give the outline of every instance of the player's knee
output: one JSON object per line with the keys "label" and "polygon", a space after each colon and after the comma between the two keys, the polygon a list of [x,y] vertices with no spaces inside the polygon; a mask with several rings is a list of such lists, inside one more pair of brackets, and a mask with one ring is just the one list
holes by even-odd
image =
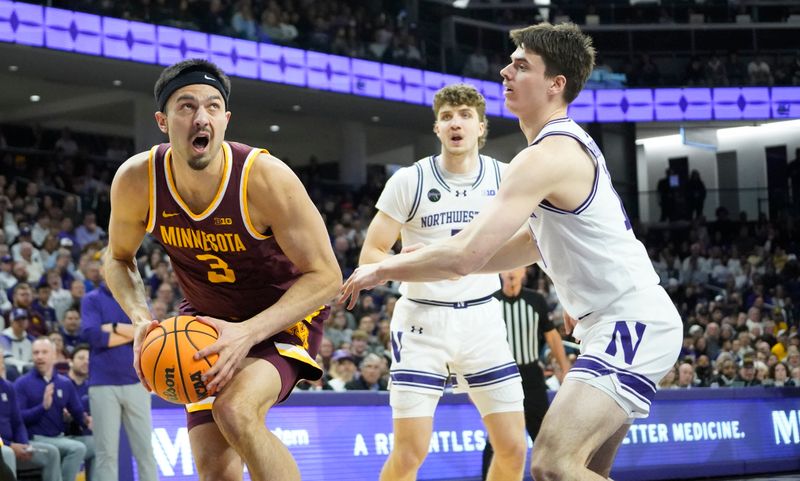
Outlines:
{"label": "player's knee", "polygon": [[534,480],[535,481],[559,481],[565,478],[569,471],[569,463],[559,459],[555,459],[534,455],[534,456],[531,462],[531,474]]}
{"label": "player's knee", "polygon": [[494,452],[494,456],[500,460],[506,465],[512,464],[521,466],[524,464],[527,452],[527,444],[526,436],[524,435],[507,435],[496,439],[492,439],[492,445]]}
{"label": "player's knee", "polygon": [[422,446],[418,443],[410,444],[402,446],[395,445],[395,446],[392,452],[393,461],[395,469],[403,473],[414,472],[421,466],[428,452],[427,446]]}
{"label": "player's knee", "polygon": [[552,449],[550,444],[545,441],[541,442],[541,438],[537,438],[533,449],[531,463],[531,473],[535,481],[554,481],[563,479],[565,475],[568,471],[571,459],[567,454],[561,454]]}
{"label": "player's knee", "polygon": [[238,438],[240,434],[245,432],[253,423],[258,422],[256,410],[249,406],[244,405],[232,397],[217,397],[213,405],[212,412],[214,420],[221,430],[228,437],[232,435]]}

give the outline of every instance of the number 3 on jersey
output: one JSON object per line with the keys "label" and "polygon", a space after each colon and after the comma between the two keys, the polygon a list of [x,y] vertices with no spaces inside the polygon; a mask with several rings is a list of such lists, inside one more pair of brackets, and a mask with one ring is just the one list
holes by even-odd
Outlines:
{"label": "number 3 on jersey", "polygon": [[209,262],[210,269],[208,273],[208,280],[213,283],[233,283],[236,279],[235,272],[231,269],[228,268],[228,264],[217,256],[209,254],[205,254],[201,255],[197,255],[196,258],[201,261],[205,262]]}

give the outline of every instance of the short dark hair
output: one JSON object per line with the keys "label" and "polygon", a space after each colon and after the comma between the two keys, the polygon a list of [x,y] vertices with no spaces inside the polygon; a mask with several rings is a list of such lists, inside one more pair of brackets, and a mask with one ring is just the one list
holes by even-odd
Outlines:
{"label": "short dark hair", "polygon": [[545,22],[536,25],[511,31],[510,36],[516,46],[541,56],[546,68],[545,75],[551,78],[562,74],[567,80],[564,92],[564,99],[569,104],[576,98],[583,88],[594,67],[595,52],[591,37],[582,33],[579,27],[571,23],[553,25]]}
{"label": "short dark hair", "polygon": [[[154,87],[154,97],[157,103],[162,92],[169,82],[176,78],[181,74],[196,71],[208,73],[217,78],[222,85],[228,96],[231,90],[230,78],[215,64],[204,59],[188,59],[183,61],[176,63],[164,69],[157,80]],[[163,108],[166,109],[166,103]]]}
{"label": "short dark hair", "polygon": [[79,351],[85,350],[91,353],[91,349],[89,344],[87,343],[78,343],[73,349],[73,350],[70,355],[70,359],[74,359],[74,358]]}

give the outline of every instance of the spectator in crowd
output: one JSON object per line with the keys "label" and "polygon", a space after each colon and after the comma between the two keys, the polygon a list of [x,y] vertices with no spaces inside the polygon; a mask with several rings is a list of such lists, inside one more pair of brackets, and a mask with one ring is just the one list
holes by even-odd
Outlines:
{"label": "spectator in crowd", "polygon": [[84,216],[82,224],[76,228],[75,233],[76,240],[81,249],[84,249],[90,243],[98,242],[105,233],[102,228],[97,225],[96,216],[93,212],[87,212]]}
{"label": "spectator in crowd", "polygon": [[74,480],[87,453],[87,446],[81,442],[65,437],[66,427],[63,414],[64,410],[68,410],[73,419],[79,420],[82,426],[91,428],[91,417],[85,412],[70,379],[54,372],[55,355],[53,343],[48,338],[38,338],[33,344],[34,369],[17,379],[14,384],[17,393],[23,419],[29,433],[34,441],[49,444],[58,449],[61,459],[62,480]]}
{"label": "spectator in crowd", "polygon": [[349,391],[354,390],[387,391],[387,381],[382,376],[382,362],[380,356],[372,353],[366,355],[360,365],[360,376],[345,384],[345,389]]}
{"label": "spectator in crowd", "polygon": [[685,84],[688,86],[703,86],[706,81],[705,69],[702,61],[699,57],[693,56],[687,65],[685,75]]}
{"label": "spectator in crowd", "polygon": [[703,211],[706,195],[706,189],[698,171],[696,170],[692,170],[687,188],[688,188],[691,215],[692,219],[701,217],[703,215]]}
{"label": "spectator in crowd", "polygon": [[660,179],[657,184],[657,188],[660,210],[661,208],[660,221],[663,222],[673,220],[674,200],[673,186],[671,182],[673,174],[671,169],[669,167],[665,172],[665,177]]}
{"label": "spectator in crowd", "polygon": [[59,326],[58,331],[62,336],[66,353],[71,356],[76,346],[87,342],[83,336],[81,330],[81,319],[79,309],[71,308],[65,312],[62,322]]}
{"label": "spectator in crowd", "polygon": [[14,367],[20,374],[25,372],[33,365],[32,352],[32,348],[33,338],[27,333],[27,329],[30,317],[29,313],[26,309],[20,308],[14,308],[9,315],[10,326],[5,329],[2,333],[3,350],[7,353],[6,363]]}
{"label": "spectator in crowd", "polygon": [[36,299],[32,302],[30,310],[36,318],[43,321],[39,324],[31,327],[37,331],[30,333],[36,337],[45,335],[53,330],[58,323],[55,309],[50,305],[51,289],[48,283],[40,281],[36,289]]}
{"label": "spectator in crowd", "polygon": [[80,279],[74,279],[71,284],[70,288],[70,292],[72,301],[70,306],[77,309],[80,309],[81,302],[86,293],[85,289],[86,289],[84,282]]}
{"label": "spectator in crowd", "polygon": [[29,321],[26,328],[28,333],[34,336],[46,332],[46,328],[44,320],[37,312],[32,309],[33,305],[33,296],[31,286],[26,282],[19,282],[12,290],[11,298],[14,309],[23,309],[27,312]]}
{"label": "spectator in crowd", "polygon": [[0,289],[3,296],[7,298],[5,295],[6,291],[10,290],[18,281],[16,277],[13,275],[12,270],[14,262],[12,256],[7,253],[0,258]]}
{"label": "spectator in crowd", "polygon": [[718,358],[717,363],[719,367],[719,373],[716,378],[712,382],[711,387],[730,387],[736,378],[736,368],[735,361],[727,355],[723,361]]}
{"label": "spectator in crowd", "polygon": [[81,306],[81,331],[84,338],[88,339],[91,349],[89,371],[89,400],[95,423],[93,430],[97,448],[96,454],[95,473],[97,481],[116,481],[118,477],[118,456],[120,424],[124,425],[137,465],[140,481],[157,481],[155,461],[150,442],[152,428],[151,411],[151,396],[139,381],[133,367],[133,340],[134,330],[131,322],[103,282],[99,287],[85,296]]}
{"label": "spectator in crowd", "polygon": [[56,254],[56,260],[54,269],[60,280],[64,289],[70,289],[72,282],[75,278],[71,251],[65,247],[61,247]]}
{"label": "spectator in crowd", "polygon": [[730,51],[726,61],[726,72],[729,85],[744,85],[747,80],[747,69],[743,62],[736,51]]}
{"label": "spectator in crowd", "polygon": [[725,63],[722,60],[719,55],[715,54],[708,59],[705,68],[705,72],[707,85],[714,87],[728,86],[729,82]]}
{"label": "spectator in crowd", "polygon": [[326,338],[330,340],[335,349],[340,347],[344,343],[351,343],[352,330],[347,327],[347,318],[345,312],[340,309],[332,311],[332,316],[327,319],[324,333]]}
{"label": "spectator in crowd", "polygon": [[258,37],[257,33],[258,31],[257,25],[253,11],[251,0],[239,0],[234,7],[234,13],[232,17],[231,24],[234,33],[237,37],[249,40],[256,40]]}
{"label": "spectator in crowd", "polygon": [[[90,347],[86,344],[81,344],[74,349],[69,360],[67,376],[71,380],[85,412],[90,414],[89,387],[88,379],[89,357]],[[90,460],[86,465],[87,481],[93,481],[96,479],[94,475],[96,459],[95,454],[95,445],[93,435],[91,429],[83,427],[66,411],[65,419],[68,423],[67,434],[70,438],[78,440],[84,444],[87,448],[86,458]]]}
{"label": "spectator in crowd", "polygon": [[676,384],[678,388],[690,388],[695,387],[696,383],[694,366],[688,362],[684,362],[679,365],[678,371],[678,378]]}
{"label": "spectator in crowd", "polygon": [[759,51],[748,65],[747,69],[749,84],[756,86],[772,86],[774,81],[772,74],[770,65],[766,61],[761,53]]}
{"label": "spectator in crowd", "polygon": [[472,77],[480,79],[488,78],[491,73],[489,70],[489,61],[482,49],[478,48],[469,54],[465,63],[462,74],[467,77]]}
{"label": "spectator in crowd", "polygon": [[350,353],[354,360],[354,362],[358,367],[361,363],[369,352],[368,350],[369,342],[369,335],[365,332],[361,330],[357,330],[352,332],[350,347]]}
{"label": "spectator in crowd", "polygon": [[78,152],[79,148],[77,142],[72,137],[72,133],[70,129],[64,126],[60,136],[55,143],[54,150],[61,153],[67,157],[74,157]]}
{"label": "spectator in crowd", "polygon": [[55,360],[54,368],[56,372],[65,375],[69,372],[69,357],[64,348],[64,343],[63,338],[59,332],[53,332],[46,336],[54,344]]}
{"label": "spectator in crowd", "polygon": [[346,384],[352,381],[356,374],[356,364],[353,356],[347,349],[339,349],[333,353],[331,360],[331,370],[329,373],[330,378],[327,382],[334,391],[346,391]]}
{"label": "spectator in crowd", "polygon": [[[22,241],[13,246],[12,251],[17,248],[16,260],[24,264],[28,275],[27,281],[33,283],[37,282],[44,272],[44,267],[39,250],[34,247],[31,241]],[[23,231],[30,232],[29,228],[25,227]]]}
{"label": "spectator in crowd", "polygon": [[740,387],[744,387],[761,385],[761,382],[756,377],[755,360],[749,357],[744,359],[740,368],[737,376],[733,382],[733,386]]}
{"label": "spectator in crowd", "polygon": [[34,246],[41,249],[47,236],[50,234],[50,217],[49,212],[42,210],[37,214],[36,221],[31,228],[31,239]]}
{"label": "spectator in crowd", "polygon": [[[2,458],[13,474],[17,474],[17,469],[42,468],[42,481],[61,481],[59,452],[54,446],[44,443],[30,441],[27,430],[23,421],[14,386],[3,377],[0,381],[0,438],[2,438]],[[0,349],[0,366],[4,367],[2,349]]]}

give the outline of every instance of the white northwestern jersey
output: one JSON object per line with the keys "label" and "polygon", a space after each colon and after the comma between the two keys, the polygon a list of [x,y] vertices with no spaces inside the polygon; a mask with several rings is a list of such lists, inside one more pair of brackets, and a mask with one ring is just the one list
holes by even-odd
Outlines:
{"label": "white northwestern jersey", "polygon": [[[421,159],[411,166],[400,169],[389,179],[376,205],[379,210],[402,224],[401,233],[403,245],[421,243],[428,245],[454,235],[465,227],[497,193],[503,171],[507,165],[490,157],[480,155],[477,170],[464,174],[454,174],[443,170],[440,155]],[[473,274],[460,279],[431,282],[408,282],[401,285],[400,292],[411,299],[457,302],[478,299],[491,295],[500,288],[499,277],[493,274]]]}
{"label": "white northwestern jersey", "polygon": [[579,320],[576,332],[576,338],[598,320],[612,316],[619,320],[628,319],[655,319],[675,310],[669,298],[659,286],[659,280],[643,244],[635,237],[620,198],[614,190],[604,157],[591,137],[570,118],[562,118],[549,122],[530,145],[535,145],[547,136],[560,135],[571,137],[583,145],[596,164],[594,184],[587,198],[573,211],[561,210],[544,200],[534,209],[529,222],[542,258],[538,263],[552,280],[559,299],[568,314]]}

